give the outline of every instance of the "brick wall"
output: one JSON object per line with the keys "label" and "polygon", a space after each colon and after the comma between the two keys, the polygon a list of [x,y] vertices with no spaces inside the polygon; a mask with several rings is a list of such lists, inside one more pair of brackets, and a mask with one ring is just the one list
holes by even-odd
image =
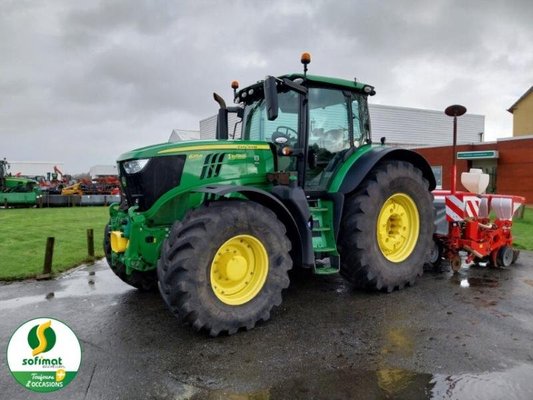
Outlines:
{"label": "brick wall", "polygon": [[[502,194],[511,194],[525,196],[527,204],[533,204],[533,138],[526,139],[502,140],[495,143],[490,143],[475,145],[465,145],[457,146],[457,151],[469,151],[498,150],[499,156],[497,170],[496,192]],[[450,189],[450,185],[452,158],[452,146],[446,146],[444,147],[437,147],[414,149],[420,154],[424,156],[432,166],[442,165],[442,180],[442,185],[443,189]],[[458,190],[465,190],[460,181],[460,174],[469,170],[469,164],[468,160],[457,160],[457,186]]]}

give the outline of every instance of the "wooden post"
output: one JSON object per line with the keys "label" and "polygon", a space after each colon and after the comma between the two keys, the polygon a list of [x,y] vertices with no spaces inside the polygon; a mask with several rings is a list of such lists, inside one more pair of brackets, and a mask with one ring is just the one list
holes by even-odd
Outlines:
{"label": "wooden post", "polygon": [[94,233],[93,229],[87,229],[87,240],[88,252],[88,256],[91,261],[93,261],[95,257],[94,248]]}
{"label": "wooden post", "polygon": [[48,279],[51,277],[53,258],[55,239],[54,237],[48,237],[47,240],[46,245],[44,262],[43,269],[43,274],[38,276],[37,279]]}

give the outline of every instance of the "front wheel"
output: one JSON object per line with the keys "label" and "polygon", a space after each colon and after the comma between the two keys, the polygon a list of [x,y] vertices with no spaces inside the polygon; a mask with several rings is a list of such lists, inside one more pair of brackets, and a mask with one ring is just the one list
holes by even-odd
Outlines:
{"label": "front wheel", "polygon": [[339,238],[339,249],[341,257],[341,275],[356,287],[391,291],[397,288],[401,289],[407,284],[413,284],[415,280],[423,271],[424,264],[429,262],[433,246],[434,220],[434,210],[432,196],[428,189],[429,184],[420,170],[409,163],[401,161],[386,161],[376,166],[361,184],[358,190],[347,198]]}
{"label": "front wheel", "polygon": [[285,227],[271,210],[251,201],[219,201],[192,211],[180,222],[176,222],[164,243],[157,269],[162,297],[178,319],[193,326],[195,330],[205,329],[213,337],[222,332],[235,333],[241,328],[252,329],[258,321],[269,319],[272,308],[281,304],[281,293],[289,284],[288,271],[293,265],[289,255],[290,242],[285,233]]}

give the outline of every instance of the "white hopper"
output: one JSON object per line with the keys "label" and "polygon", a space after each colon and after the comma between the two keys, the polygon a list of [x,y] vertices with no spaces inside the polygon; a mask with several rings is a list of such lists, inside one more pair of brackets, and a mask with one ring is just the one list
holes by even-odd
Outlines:
{"label": "white hopper", "polygon": [[484,173],[483,173],[481,169],[471,168],[469,172],[465,172],[461,174],[461,182],[464,187],[470,192],[478,194],[484,193],[489,183],[489,175]]}

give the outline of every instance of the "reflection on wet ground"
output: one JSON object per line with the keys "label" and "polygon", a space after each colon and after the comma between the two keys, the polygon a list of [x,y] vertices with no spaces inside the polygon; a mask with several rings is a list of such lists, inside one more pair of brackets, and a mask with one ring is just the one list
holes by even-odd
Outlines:
{"label": "reflection on wet ground", "polygon": [[26,290],[29,284],[34,287],[34,292],[38,292],[42,294],[26,296],[5,298],[0,297],[0,309],[10,309],[35,304],[45,300],[51,301],[73,297],[88,297],[102,295],[107,295],[122,294],[134,290],[117,279],[113,272],[108,268],[92,266],[85,266],[81,268],[78,268],[51,281],[38,281],[18,282],[2,285],[7,288],[12,288],[20,287]]}
{"label": "reflection on wet ground", "polygon": [[473,399],[485,400],[494,399],[533,399],[533,385],[531,381],[533,374],[533,366],[525,364],[509,368],[508,370],[481,374],[471,374],[451,375],[418,373],[402,369],[386,368],[374,371],[341,370],[325,371],[311,371],[304,376],[292,377],[268,388],[247,392],[233,392],[229,390],[220,390],[204,391],[199,389],[192,398],[196,400],[203,399],[216,400],[229,399],[240,400],[311,399],[358,399],[362,400],[371,399]]}
{"label": "reflection on wet ground", "polygon": [[469,287],[497,287],[499,286],[499,282],[498,280],[493,278],[473,277],[468,277],[470,278],[461,278],[459,281],[459,285],[464,288]]}

